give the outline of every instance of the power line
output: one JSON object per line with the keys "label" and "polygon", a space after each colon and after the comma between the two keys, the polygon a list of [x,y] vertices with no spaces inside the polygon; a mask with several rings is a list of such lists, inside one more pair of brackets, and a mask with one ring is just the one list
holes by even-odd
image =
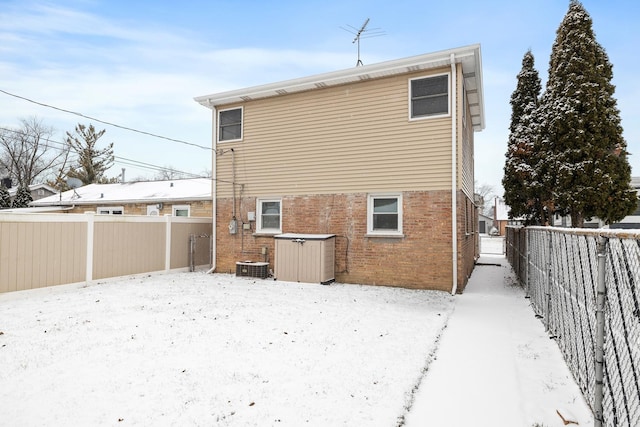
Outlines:
{"label": "power line", "polygon": [[159,135],[124,126],[101,120],[81,113],[72,111],[37,101],[18,95],[0,89],[0,92],[12,97],[24,100],[31,103],[63,112],[81,117],[114,127],[150,136],[170,141],[207,150],[212,150],[212,148],[189,142]]}
{"label": "power line", "polygon": [[[209,178],[200,174],[178,170],[172,167],[168,168],[164,166],[156,165],[114,155],[114,163],[123,164],[138,168],[151,170],[156,172],[171,171],[184,176],[191,176],[195,178]],[[41,138],[42,140],[52,144],[48,148],[60,151],[65,151],[66,143],[47,138]],[[0,130],[21,134],[23,133],[19,130],[2,127],[0,125]],[[78,160],[76,157],[69,160],[72,163]],[[78,155],[74,153],[69,153],[73,155]]]}

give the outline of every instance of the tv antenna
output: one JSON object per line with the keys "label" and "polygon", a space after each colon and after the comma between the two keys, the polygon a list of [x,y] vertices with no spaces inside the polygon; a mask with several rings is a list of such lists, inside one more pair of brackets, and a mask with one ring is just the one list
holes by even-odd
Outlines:
{"label": "tv antenna", "polygon": [[356,67],[363,65],[360,56],[360,40],[363,38],[370,38],[385,35],[384,31],[379,28],[371,28],[367,29],[367,25],[370,23],[370,18],[367,18],[359,29],[350,25],[346,25],[350,28],[339,27],[342,29],[355,35],[355,37],[352,42],[353,44],[357,43],[357,60]]}

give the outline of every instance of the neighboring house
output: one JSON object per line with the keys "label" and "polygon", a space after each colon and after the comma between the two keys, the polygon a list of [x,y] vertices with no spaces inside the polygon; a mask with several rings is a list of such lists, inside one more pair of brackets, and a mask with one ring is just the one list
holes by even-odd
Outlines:
{"label": "neighboring house", "polygon": [[[512,224],[512,222],[509,217],[510,208],[504,202],[501,198],[495,196],[494,203],[492,212],[493,222],[493,226],[497,230],[497,234],[502,236],[506,236],[506,226]],[[490,229],[490,234],[493,234]]]}
{"label": "neighboring house", "polygon": [[479,214],[479,219],[478,232],[481,234],[488,234],[490,233],[492,228],[493,228],[493,217],[487,215],[481,214]]}
{"label": "neighboring house", "polygon": [[[606,225],[602,220],[597,217],[592,218],[584,221],[583,228],[592,228],[629,229],[640,229],[640,177],[631,177],[631,186],[636,192],[639,198],[637,206],[634,212],[627,216],[619,222]],[[552,226],[561,227],[571,227],[571,218],[569,215],[565,216],[555,213]]]}
{"label": "neighboring house", "polygon": [[212,110],[213,126],[214,230],[215,238],[214,265],[219,272],[234,272],[237,261],[268,261],[274,268],[274,236],[284,233],[336,234],[335,271],[338,282],[397,286],[462,292],[471,273],[477,254],[477,213],[474,201],[474,133],[484,128],[484,109],[480,45],[475,45],[266,85],[198,97],[195,101]]}
{"label": "neighboring house", "polygon": [[639,197],[638,204],[635,211],[630,215],[626,216],[621,222],[610,224],[609,228],[614,229],[640,229],[640,177],[631,177],[631,187],[635,190]]}
{"label": "neighboring house", "polygon": [[89,211],[99,214],[150,215],[165,215],[203,217],[212,217],[211,179],[206,178],[159,181],[131,182],[108,184],[92,184],[84,186],[32,202],[30,206],[36,208],[41,208],[50,211],[54,209],[70,213],[83,213]]}
{"label": "neighboring house", "polygon": [[[31,194],[33,200],[38,200],[52,195],[57,194],[57,190],[53,187],[47,184],[34,184],[29,186],[29,190]],[[12,187],[8,189],[9,194],[12,202],[16,195],[19,187]]]}

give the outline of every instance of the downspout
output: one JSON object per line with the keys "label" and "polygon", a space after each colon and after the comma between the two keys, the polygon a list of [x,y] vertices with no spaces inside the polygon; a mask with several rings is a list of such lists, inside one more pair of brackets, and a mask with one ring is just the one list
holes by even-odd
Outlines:
{"label": "downspout", "polygon": [[452,184],[451,188],[452,206],[452,283],[452,295],[457,294],[457,285],[458,275],[457,264],[458,260],[457,223],[457,142],[456,138],[457,130],[457,78],[455,58],[455,54],[451,53],[450,57],[451,65],[451,90],[452,94],[451,99],[452,133],[451,137],[452,157],[452,163],[451,167],[452,173]]}
{"label": "downspout", "polygon": [[212,178],[211,182],[212,188],[211,195],[212,193],[212,220],[211,263],[212,267],[207,272],[207,274],[214,272],[217,266],[217,186],[217,131],[216,127],[217,119],[217,111],[215,106],[211,106],[213,118],[212,121]]}

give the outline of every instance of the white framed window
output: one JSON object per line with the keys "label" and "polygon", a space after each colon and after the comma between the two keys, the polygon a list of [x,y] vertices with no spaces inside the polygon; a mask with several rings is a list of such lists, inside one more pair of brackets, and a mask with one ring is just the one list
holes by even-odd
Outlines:
{"label": "white framed window", "polygon": [[175,216],[189,217],[190,215],[190,206],[188,205],[176,205],[172,206],[172,215]]}
{"label": "white framed window", "polygon": [[280,198],[258,198],[256,202],[256,232],[259,233],[280,234],[282,231],[282,202]]}
{"label": "white framed window", "polygon": [[241,107],[225,110],[218,111],[218,142],[237,141],[242,140],[243,120],[243,108]]}
{"label": "white framed window", "polygon": [[367,204],[367,235],[403,236],[402,225],[402,193],[382,193],[380,194],[369,194]]}
{"label": "white framed window", "polygon": [[449,115],[449,73],[426,77],[414,78],[409,80],[409,95],[410,99],[409,106],[409,116],[411,120]]}
{"label": "white framed window", "polygon": [[98,207],[97,210],[97,214],[109,215],[122,215],[124,214],[124,210],[122,206],[117,206],[119,207]]}

